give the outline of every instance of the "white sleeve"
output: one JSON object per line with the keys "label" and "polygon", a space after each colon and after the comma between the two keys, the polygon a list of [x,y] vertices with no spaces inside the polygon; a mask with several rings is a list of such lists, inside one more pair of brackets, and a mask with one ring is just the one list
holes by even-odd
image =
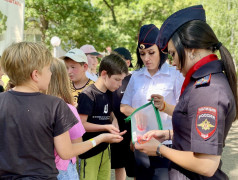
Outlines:
{"label": "white sleeve", "polygon": [[184,81],[184,78],[182,74],[178,71],[176,71],[176,75],[175,86],[174,84],[175,88],[174,86],[174,92],[176,100],[176,105],[178,103],[181,91],[182,85]]}

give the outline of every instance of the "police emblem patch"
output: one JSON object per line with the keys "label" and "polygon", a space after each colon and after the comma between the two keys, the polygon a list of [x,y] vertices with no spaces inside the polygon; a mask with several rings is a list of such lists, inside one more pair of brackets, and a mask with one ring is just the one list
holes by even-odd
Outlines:
{"label": "police emblem patch", "polygon": [[196,129],[199,135],[205,140],[209,139],[214,133],[216,131],[217,125],[217,109],[212,107],[202,107],[198,108],[196,120]]}

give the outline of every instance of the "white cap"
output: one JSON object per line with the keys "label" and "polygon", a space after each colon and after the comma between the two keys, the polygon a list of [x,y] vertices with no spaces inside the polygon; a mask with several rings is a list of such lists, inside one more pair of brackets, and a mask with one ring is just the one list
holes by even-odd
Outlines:
{"label": "white cap", "polygon": [[76,48],[74,49],[73,49],[67,52],[64,56],[60,57],[61,59],[65,59],[67,57],[77,62],[84,62],[88,64],[88,62],[87,58],[85,54],[82,50]]}

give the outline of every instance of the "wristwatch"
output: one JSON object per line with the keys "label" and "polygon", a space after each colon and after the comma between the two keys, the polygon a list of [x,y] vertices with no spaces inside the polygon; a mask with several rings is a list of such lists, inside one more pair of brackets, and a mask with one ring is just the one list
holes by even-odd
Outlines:
{"label": "wristwatch", "polygon": [[162,145],[162,143],[160,143],[157,148],[156,153],[156,155],[162,157],[162,154],[160,152],[160,148]]}

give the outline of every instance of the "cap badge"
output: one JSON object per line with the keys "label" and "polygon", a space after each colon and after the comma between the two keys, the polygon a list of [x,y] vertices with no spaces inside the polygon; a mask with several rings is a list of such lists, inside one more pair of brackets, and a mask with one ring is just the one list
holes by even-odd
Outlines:
{"label": "cap badge", "polygon": [[140,48],[143,49],[145,49],[145,45],[144,44],[140,44]]}

